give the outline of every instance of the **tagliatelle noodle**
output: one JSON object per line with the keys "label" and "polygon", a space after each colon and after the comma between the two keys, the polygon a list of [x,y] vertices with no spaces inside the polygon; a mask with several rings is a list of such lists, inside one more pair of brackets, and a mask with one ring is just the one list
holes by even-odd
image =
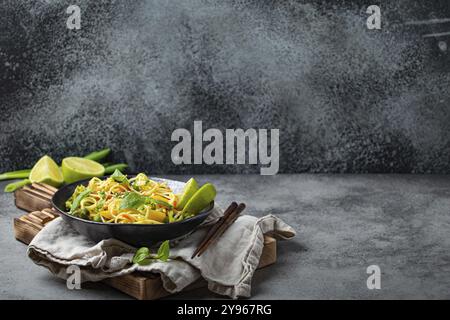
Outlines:
{"label": "tagliatelle noodle", "polygon": [[[92,178],[86,187],[82,186],[78,186],[71,198],[67,201],[66,205],[71,205],[74,199],[87,188],[91,192],[80,201],[80,207],[76,213],[91,220],[100,222],[121,223],[156,224],[178,221],[184,219],[180,211],[175,209],[179,197],[169,188],[165,182],[160,182],[149,179],[145,174],[141,173],[134,177],[129,179],[124,176],[122,180],[117,181],[111,177],[102,180],[96,177]],[[131,193],[136,193],[141,201],[137,204],[133,203],[133,207],[130,208],[123,205],[124,199]]]}

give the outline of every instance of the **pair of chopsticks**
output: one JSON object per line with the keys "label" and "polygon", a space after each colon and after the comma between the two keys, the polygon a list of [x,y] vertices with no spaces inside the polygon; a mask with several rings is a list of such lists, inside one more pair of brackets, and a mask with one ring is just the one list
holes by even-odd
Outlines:
{"label": "pair of chopsticks", "polygon": [[236,202],[232,202],[230,206],[225,210],[224,214],[209,230],[206,235],[192,255],[191,260],[197,256],[201,256],[226,230],[235,222],[239,215],[246,207],[244,203],[237,204]]}

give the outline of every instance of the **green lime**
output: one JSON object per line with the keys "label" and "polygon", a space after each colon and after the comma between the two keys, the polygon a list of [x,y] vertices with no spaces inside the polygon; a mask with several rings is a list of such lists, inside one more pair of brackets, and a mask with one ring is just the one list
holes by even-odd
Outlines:
{"label": "green lime", "polygon": [[183,214],[187,213],[195,215],[199,213],[211,203],[215,198],[216,194],[216,190],[214,186],[210,183],[206,183],[199,189],[195,193],[189,200],[182,210]]}
{"label": "green lime", "polygon": [[191,197],[195,194],[199,187],[195,179],[191,178],[185,185],[184,189],[176,208],[178,210],[182,210]]}
{"label": "green lime", "polygon": [[104,175],[105,169],[102,165],[92,160],[87,159],[78,157],[68,157],[63,159],[62,164],[62,173],[64,177],[64,181],[67,183],[71,183],[88,178]]}
{"label": "green lime", "polygon": [[64,181],[63,176],[60,169],[53,159],[49,156],[45,155],[36,162],[30,173],[29,178],[31,182],[35,182],[44,183],[57,187],[61,185]]}

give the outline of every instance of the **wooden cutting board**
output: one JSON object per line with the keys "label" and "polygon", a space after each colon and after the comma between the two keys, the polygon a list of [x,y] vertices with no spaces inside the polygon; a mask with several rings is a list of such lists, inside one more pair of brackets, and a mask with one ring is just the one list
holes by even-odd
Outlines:
{"label": "wooden cutting board", "polygon": [[[43,184],[32,184],[16,191],[15,194],[15,203],[17,207],[30,213],[14,218],[14,230],[16,239],[28,245],[36,234],[48,223],[59,216],[57,212],[52,208],[50,200],[56,189],[50,186]],[[158,274],[148,273],[134,273],[128,275],[106,279],[103,282],[139,300],[151,300],[160,298],[171,294],[164,289],[161,278]],[[263,250],[260,259],[258,269],[272,264],[276,262],[276,239],[266,235]],[[200,280],[184,289],[184,291],[206,286],[206,281]]]}

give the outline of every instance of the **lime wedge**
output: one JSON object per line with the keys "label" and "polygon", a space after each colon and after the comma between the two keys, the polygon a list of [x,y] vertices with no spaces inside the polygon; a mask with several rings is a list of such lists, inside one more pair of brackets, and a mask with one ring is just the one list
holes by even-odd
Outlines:
{"label": "lime wedge", "polygon": [[30,173],[29,178],[31,182],[36,182],[45,183],[57,187],[61,185],[64,181],[63,176],[60,169],[53,159],[49,156],[45,155],[36,162]]}
{"label": "lime wedge", "polygon": [[194,178],[190,178],[185,185],[183,192],[180,197],[180,200],[176,208],[178,210],[182,210],[191,197],[196,193],[199,188],[198,184]]}
{"label": "lime wedge", "polygon": [[97,176],[101,176],[104,175],[105,169],[102,165],[92,160],[87,159],[78,157],[68,157],[63,159],[62,164],[62,173],[64,177],[64,181],[67,183],[72,183],[81,180]]}
{"label": "lime wedge", "polygon": [[211,203],[215,198],[216,194],[216,190],[214,186],[210,183],[206,183],[199,189],[195,193],[189,200],[182,210],[182,214],[188,213],[195,215],[199,213]]}

